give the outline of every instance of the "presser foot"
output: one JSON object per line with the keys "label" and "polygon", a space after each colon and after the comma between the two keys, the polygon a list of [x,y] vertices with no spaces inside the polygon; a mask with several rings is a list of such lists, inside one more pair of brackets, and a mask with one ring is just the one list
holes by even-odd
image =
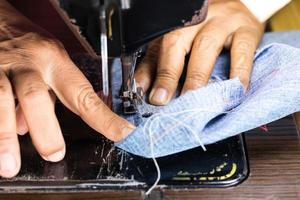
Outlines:
{"label": "presser foot", "polygon": [[120,96],[122,100],[123,112],[125,114],[134,114],[138,112],[138,105],[141,105],[143,100],[143,91],[141,87],[138,87],[134,90],[136,91],[123,91]]}

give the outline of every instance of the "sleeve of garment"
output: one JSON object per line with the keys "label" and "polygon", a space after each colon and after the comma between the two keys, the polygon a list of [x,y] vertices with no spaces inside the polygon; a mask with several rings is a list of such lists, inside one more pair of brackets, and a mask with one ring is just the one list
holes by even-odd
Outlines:
{"label": "sleeve of garment", "polygon": [[264,22],[268,20],[271,16],[286,5],[290,2],[292,1],[290,0],[241,0],[252,13],[257,17],[260,22]]}

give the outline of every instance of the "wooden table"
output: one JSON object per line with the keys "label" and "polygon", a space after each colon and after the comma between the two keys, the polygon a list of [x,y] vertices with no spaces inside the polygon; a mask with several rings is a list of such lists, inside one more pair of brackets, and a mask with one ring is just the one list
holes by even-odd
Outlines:
{"label": "wooden table", "polygon": [[[296,199],[300,199],[300,146],[298,142],[297,134],[291,117],[273,123],[269,125],[269,131],[267,133],[257,129],[253,131],[246,137],[250,162],[250,168],[251,172],[249,177],[246,181],[239,185],[231,188],[219,189],[207,189],[181,190],[173,190],[157,189],[148,199],[203,199],[207,200],[214,199],[244,199],[249,200],[264,199],[269,200]],[[142,199],[144,194],[142,191],[124,191],[120,192],[106,191],[94,192],[96,193],[50,194],[11,195],[1,195],[0,199],[20,199],[24,200],[29,199],[41,199],[45,200],[50,199],[60,200],[75,199],[123,199]]]}
{"label": "wooden table", "polygon": [[270,200],[293,199],[300,199],[300,146],[298,142],[297,134],[294,126],[292,122],[292,118],[284,119],[270,125],[269,128],[270,133],[257,133],[258,131],[252,131],[252,134],[247,136],[247,143],[250,162],[250,177],[243,183],[236,187],[224,189],[201,189],[193,191],[164,191],[164,196],[173,199],[182,199],[183,197],[186,199],[238,199],[266,199]]}

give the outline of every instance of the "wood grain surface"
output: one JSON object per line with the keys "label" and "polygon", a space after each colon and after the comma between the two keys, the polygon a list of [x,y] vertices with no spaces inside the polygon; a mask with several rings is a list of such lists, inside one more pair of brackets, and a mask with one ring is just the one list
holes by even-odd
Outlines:
{"label": "wood grain surface", "polygon": [[300,15],[299,11],[300,7],[300,1],[298,0],[292,0],[292,2],[290,3],[272,17],[270,21],[270,28],[274,31],[290,30],[299,29],[300,27]]}
{"label": "wood grain surface", "polygon": [[194,191],[164,191],[165,196],[171,199],[243,199],[264,199],[268,200],[295,199],[300,199],[300,147],[296,131],[294,127],[292,118],[288,118],[271,124],[269,127],[270,131],[269,133],[262,133],[258,131],[251,131],[251,135],[247,135],[247,144],[250,162],[250,176],[245,182],[238,186],[232,188],[222,189],[201,189]]}

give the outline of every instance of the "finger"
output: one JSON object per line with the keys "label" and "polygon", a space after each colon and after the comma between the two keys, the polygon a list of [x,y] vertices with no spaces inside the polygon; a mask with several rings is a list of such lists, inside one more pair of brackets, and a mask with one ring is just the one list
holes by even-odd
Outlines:
{"label": "finger", "polygon": [[214,67],[214,65],[218,56],[222,50],[225,42],[229,34],[229,32],[215,21],[211,20],[200,30],[195,38],[191,52],[190,60],[189,61],[187,71],[186,79],[182,91],[182,95],[189,90],[196,89],[207,84],[209,80]]}
{"label": "finger", "polygon": [[[25,119],[25,118],[24,114],[20,105],[19,104],[16,108],[16,113],[17,129],[17,133],[20,135],[25,135],[29,131],[27,123]],[[53,104],[55,104],[56,98],[55,94],[54,93],[50,91],[50,96]]]}
{"label": "finger", "polygon": [[20,168],[21,163],[20,158],[20,153],[19,144],[16,131],[15,105],[14,100],[12,89],[9,81],[4,72],[0,70],[0,114],[1,112],[0,119],[0,175],[3,177],[11,177],[15,176],[18,172]]}
{"label": "finger", "polygon": [[160,49],[161,38],[157,40],[150,43],[147,49],[146,55],[145,56],[138,66],[135,72],[135,79],[137,83],[143,90],[145,93],[149,89],[153,81],[156,70],[157,63],[159,51]]}
{"label": "finger", "polygon": [[164,105],[168,103],[172,98],[177,88],[179,80],[183,70],[184,66],[185,57],[190,50],[194,35],[195,35],[196,31],[195,27],[188,29],[180,29],[167,34],[163,36],[160,49],[157,68],[156,79],[149,97],[150,103],[157,105]]}
{"label": "finger", "polygon": [[43,81],[39,74],[35,71],[29,70],[23,68],[22,70],[15,70],[13,73],[12,80],[14,84],[14,89],[19,101],[19,103],[23,111],[28,127],[30,135],[34,145],[39,153],[45,160],[55,162],[59,161],[64,158],[65,152],[65,145],[61,130],[57,119],[55,114],[54,105],[49,94],[48,87]]}
{"label": "finger", "polygon": [[16,108],[16,118],[17,124],[16,122],[17,126],[17,133],[20,135],[24,135],[29,131],[26,120],[25,119],[22,109],[20,105],[19,104]]}
{"label": "finger", "polygon": [[64,65],[57,67],[53,72],[51,80],[50,79],[49,84],[53,89],[57,96],[62,102],[65,105],[72,111],[77,114],[88,124],[97,131],[101,133],[109,139],[114,141],[118,141],[123,139],[131,133],[135,127],[124,119],[120,117],[109,109],[97,95],[94,91],[91,85],[88,81],[75,65],[68,59],[64,59],[65,61]]}
{"label": "finger", "polygon": [[252,70],[253,60],[256,49],[260,41],[260,36],[258,31],[257,30],[253,30],[249,28],[240,28],[235,32],[231,49],[231,63],[230,78],[239,77],[240,80],[247,90],[250,78],[250,77]]}

